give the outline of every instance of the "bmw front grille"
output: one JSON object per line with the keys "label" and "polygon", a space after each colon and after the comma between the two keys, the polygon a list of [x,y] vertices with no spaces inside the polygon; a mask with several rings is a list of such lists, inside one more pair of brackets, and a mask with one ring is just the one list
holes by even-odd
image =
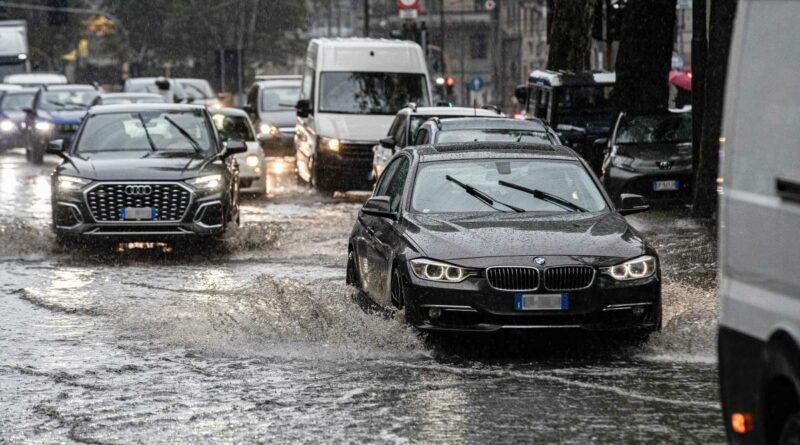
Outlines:
{"label": "bmw front grille", "polygon": [[156,219],[152,222],[182,222],[192,200],[192,194],[189,188],[179,183],[162,183],[138,182],[136,183],[100,183],[92,187],[85,192],[86,203],[95,221],[100,222],[125,222],[122,218],[122,209],[132,207],[139,208],[148,207],[156,210]]}
{"label": "bmw front grille", "polygon": [[560,291],[579,290],[591,286],[595,274],[594,267],[580,265],[573,265],[569,266],[556,266],[545,268],[542,272],[534,267],[509,266],[486,268],[486,278],[490,286],[495,289],[505,291],[533,291],[539,289],[540,280],[545,291]]}

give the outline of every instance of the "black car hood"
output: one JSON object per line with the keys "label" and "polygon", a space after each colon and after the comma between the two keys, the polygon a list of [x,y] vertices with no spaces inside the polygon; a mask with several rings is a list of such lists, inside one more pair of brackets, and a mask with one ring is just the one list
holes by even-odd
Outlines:
{"label": "black car hood", "polygon": [[161,181],[189,179],[203,174],[214,174],[224,166],[220,160],[209,160],[204,154],[194,153],[190,154],[182,153],[156,152],[144,157],[149,152],[113,152],[72,155],[69,160],[60,166],[59,173],[74,175],[93,180],[132,180],[136,181],[153,180]]}
{"label": "black car hood", "polygon": [[410,215],[407,219],[409,227],[406,232],[411,239],[428,257],[444,260],[490,257],[527,256],[545,256],[549,255],[627,258],[642,254],[645,249],[645,243],[639,234],[629,226],[626,220],[618,213],[607,212],[599,214],[573,213],[542,216],[492,213],[484,215],[466,216],[462,214]]}
{"label": "black car hood", "polygon": [[265,112],[260,113],[259,118],[260,122],[267,122],[272,124],[278,127],[294,127],[296,122],[296,113],[293,109],[289,111]]}

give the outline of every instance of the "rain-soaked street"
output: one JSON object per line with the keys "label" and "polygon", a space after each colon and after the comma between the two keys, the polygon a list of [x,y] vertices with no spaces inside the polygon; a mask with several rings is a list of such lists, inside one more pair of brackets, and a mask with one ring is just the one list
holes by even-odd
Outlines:
{"label": "rain-soaked street", "polygon": [[213,252],[177,246],[172,250],[62,250],[50,231],[50,175],[55,157],[39,168],[26,163],[21,150],[0,155],[0,442],[67,443],[243,442],[288,443],[350,442],[431,443],[721,443],[724,439],[718,396],[715,343],[717,312],[715,249],[705,230],[680,213],[649,212],[630,219],[657,247],[664,264],[664,329],[641,346],[605,347],[603,339],[582,336],[486,339],[466,336],[456,346],[426,340],[395,317],[365,312],[345,285],[346,241],[360,205],[358,195],[326,198],[296,184],[291,174],[273,178],[271,196],[244,201],[241,228]]}

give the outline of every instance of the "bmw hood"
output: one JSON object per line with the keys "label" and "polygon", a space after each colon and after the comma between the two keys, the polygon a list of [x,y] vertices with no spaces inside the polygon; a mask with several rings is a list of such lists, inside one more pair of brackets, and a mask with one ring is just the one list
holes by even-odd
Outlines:
{"label": "bmw hood", "polygon": [[108,181],[164,181],[183,180],[207,174],[219,173],[224,167],[220,160],[209,161],[201,154],[154,153],[147,157],[133,157],[130,152],[122,156],[117,153],[97,153],[70,156],[70,162],[63,163],[59,168],[59,174],[72,175],[93,180]]}
{"label": "bmw hood", "polygon": [[629,258],[642,254],[645,250],[645,243],[640,235],[628,225],[627,221],[619,214],[608,212],[600,214],[587,214],[573,213],[544,216],[533,216],[526,214],[450,215],[412,215],[406,220],[410,227],[406,232],[413,243],[419,247],[427,257],[443,260],[471,259],[492,257],[539,256],[555,255],[572,257]]}
{"label": "bmw hood", "polygon": [[394,115],[365,115],[333,114],[319,113],[315,116],[319,136],[337,138],[345,141],[364,142],[375,142],[385,137],[394,118]]}
{"label": "bmw hood", "polygon": [[39,112],[40,117],[58,125],[75,125],[80,124],[81,121],[86,114],[86,110],[68,110],[64,111],[51,111],[53,112],[43,111]]}

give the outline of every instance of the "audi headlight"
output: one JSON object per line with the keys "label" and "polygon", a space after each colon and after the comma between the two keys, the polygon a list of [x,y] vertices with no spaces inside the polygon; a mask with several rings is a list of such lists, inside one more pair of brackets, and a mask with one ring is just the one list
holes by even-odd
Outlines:
{"label": "audi headlight", "polygon": [[49,132],[53,130],[54,126],[51,122],[41,120],[37,120],[34,125],[34,127],[37,131],[44,132]]}
{"label": "audi headlight", "polygon": [[251,167],[255,167],[259,165],[259,160],[258,156],[254,155],[248,155],[246,159],[246,165],[250,166]]}
{"label": "audi headlight", "polygon": [[90,180],[82,178],[70,176],[59,176],[57,181],[58,185],[58,189],[62,191],[71,191],[80,189],[91,182]]}
{"label": "audi headlight", "polygon": [[610,276],[616,280],[623,281],[640,279],[652,276],[656,271],[657,263],[655,258],[651,256],[642,256],[617,265],[601,269],[601,272]]}
{"label": "audi headlight", "polygon": [[275,136],[279,133],[279,129],[275,126],[271,124],[267,123],[261,123],[259,126],[259,133],[266,136]]}
{"label": "audi headlight", "polygon": [[6,119],[1,121],[0,122],[0,131],[5,132],[9,132],[14,131],[17,127],[13,121]]}
{"label": "audi headlight", "polygon": [[414,274],[419,278],[431,281],[456,283],[462,281],[468,277],[474,275],[474,271],[469,269],[437,261],[426,259],[415,259],[410,261]]}
{"label": "audi headlight", "polygon": [[335,138],[319,137],[319,147],[335,152],[339,152],[340,148],[340,141]]}
{"label": "audi headlight", "polygon": [[220,174],[203,176],[191,179],[186,182],[198,189],[203,190],[212,190],[216,189],[221,185],[222,177]]}

